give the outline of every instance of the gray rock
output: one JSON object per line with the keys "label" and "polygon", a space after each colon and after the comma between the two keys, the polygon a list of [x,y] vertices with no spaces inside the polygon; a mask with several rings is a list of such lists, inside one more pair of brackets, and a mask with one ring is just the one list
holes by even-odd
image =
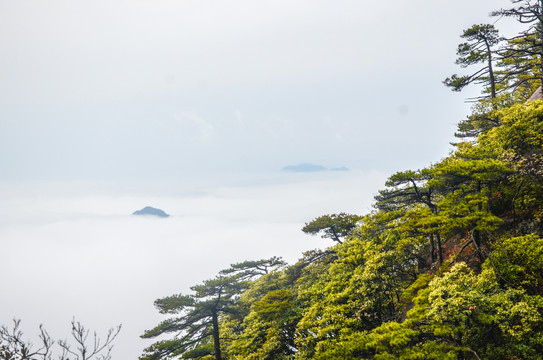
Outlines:
{"label": "gray rock", "polygon": [[162,210],[148,206],[147,206],[143,208],[143,209],[135,211],[132,215],[149,215],[161,217],[167,217],[171,216],[169,215]]}

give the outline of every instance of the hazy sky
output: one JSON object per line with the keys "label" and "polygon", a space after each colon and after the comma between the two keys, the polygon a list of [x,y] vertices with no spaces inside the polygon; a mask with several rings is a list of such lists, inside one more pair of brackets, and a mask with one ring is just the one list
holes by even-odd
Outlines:
{"label": "hazy sky", "polygon": [[277,170],[286,165],[305,162],[362,169],[379,169],[390,171],[423,166],[446,155],[457,123],[469,110],[462,100],[468,94],[454,94],[440,83],[443,79],[458,70],[454,62],[460,31],[474,23],[495,21],[486,17],[489,11],[509,4],[507,0],[378,1],[346,0],[249,1],[199,0],[0,1],[0,180],[118,180],[175,178],[196,172]]}
{"label": "hazy sky", "polygon": [[[391,172],[424,167],[448,154],[456,125],[470,111],[463,99],[477,92],[455,94],[441,84],[441,80],[459,70],[454,63],[460,32],[474,23],[494,21],[486,16],[490,11],[509,4],[509,0],[400,0],[378,1],[350,0],[107,0],[80,1],[0,0],[0,258],[3,291],[0,300],[0,325],[21,317],[27,333],[35,335],[38,323],[44,323],[56,338],[66,336],[73,316],[99,331],[121,322],[125,326],[116,344],[115,360],[135,359],[147,343],[137,337],[162,319],[152,306],[153,299],[185,291],[234,262],[280,255],[293,263],[304,250],[331,245],[327,240],[309,237],[299,230],[315,216],[342,211],[364,214],[370,211],[372,198]],[[278,172],[282,167],[304,162],[331,167],[347,166],[354,171],[313,174],[287,174]],[[159,207],[172,215],[169,219],[143,219],[129,214],[147,205]]]}

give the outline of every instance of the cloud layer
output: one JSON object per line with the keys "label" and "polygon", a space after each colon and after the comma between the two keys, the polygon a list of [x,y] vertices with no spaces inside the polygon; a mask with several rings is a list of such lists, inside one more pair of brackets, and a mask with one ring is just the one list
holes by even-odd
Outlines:
{"label": "cloud layer", "polygon": [[[229,264],[246,260],[282,256],[291,263],[300,257],[303,251],[330,245],[329,240],[308,236],[300,231],[304,223],[322,214],[342,211],[360,213],[369,212],[372,197],[385,179],[380,173],[282,174],[265,182],[257,179],[251,185],[219,187],[192,195],[172,196],[178,189],[163,187],[156,194],[97,190],[88,184],[29,184],[23,185],[3,184],[1,196],[4,200],[0,208],[0,236],[2,248],[0,259],[4,269],[3,282],[4,294],[0,300],[0,323],[7,324],[14,317],[22,319],[25,331],[30,338],[39,323],[44,323],[55,338],[67,336],[70,322],[73,316],[96,330],[105,331],[107,327],[121,323],[125,326],[116,344],[115,357],[125,359],[136,358],[146,343],[138,337],[146,329],[155,325],[161,318],[152,305],[155,298],[188,291],[190,286],[212,277]],[[132,212],[147,205],[158,207],[172,215],[168,218],[131,217]]]}

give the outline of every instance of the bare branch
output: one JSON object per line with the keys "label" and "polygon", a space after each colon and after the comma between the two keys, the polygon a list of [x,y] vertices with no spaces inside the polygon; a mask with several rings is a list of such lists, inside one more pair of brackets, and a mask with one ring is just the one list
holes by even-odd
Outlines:
{"label": "bare branch", "polygon": [[77,350],[73,350],[67,340],[62,340],[58,341],[59,346],[63,349],[63,354],[60,360],[68,360],[67,355],[69,354],[74,356],[74,360],[88,360],[92,359],[101,360],[110,360],[113,347],[113,342],[119,333],[122,326],[118,325],[116,328],[110,328],[103,343],[102,342],[96,331],[93,334],[92,344],[89,344],[88,338],[91,331],[87,329],[79,322],[72,320],[72,337],[75,343]]}

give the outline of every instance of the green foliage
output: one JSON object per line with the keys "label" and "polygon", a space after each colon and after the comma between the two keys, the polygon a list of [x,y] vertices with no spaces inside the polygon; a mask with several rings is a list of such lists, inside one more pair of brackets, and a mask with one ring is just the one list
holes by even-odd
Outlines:
{"label": "green foliage", "polygon": [[[329,270],[324,276],[324,284],[317,283],[311,290],[314,300],[304,310],[298,326],[296,343],[298,347],[297,359],[325,358],[330,355],[330,351],[338,351],[352,335],[372,329],[386,321],[400,317],[402,304],[400,297],[404,287],[416,277],[417,267],[416,251],[409,247],[396,247],[400,238],[395,232],[385,232],[379,237],[367,239],[354,238],[336,248],[338,259],[330,265]],[[373,226],[365,223],[361,230]]]}
{"label": "green foliage", "polygon": [[463,43],[458,46],[457,53],[458,57],[456,63],[464,68],[482,63],[485,65],[470,75],[460,76],[455,74],[444,80],[444,84],[449,87],[454,91],[461,91],[463,88],[471,83],[478,83],[486,85],[484,92],[489,93],[487,96],[491,98],[496,98],[496,88],[498,80],[494,70],[495,47],[499,44],[502,39],[499,35],[498,31],[493,25],[487,24],[475,25],[464,31],[461,37],[468,41]]}
{"label": "green foliage", "polygon": [[495,244],[495,249],[490,258],[491,264],[495,267],[503,286],[526,290],[530,294],[543,294],[543,240],[539,237],[531,234],[523,236],[510,238],[500,241]]}
{"label": "green foliage", "polygon": [[251,279],[255,277],[267,274],[273,269],[287,264],[279,257],[271,257],[273,258],[254,261],[246,261],[236,264],[232,264],[230,268],[221,271],[220,274],[225,275],[236,273],[239,279]]}
{"label": "green foliage", "polygon": [[272,272],[258,279],[242,296],[240,305],[248,309],[245,317],[241,321],[229,320],[227,334],[232,340],[228,345],[228,353],[234,359],[291,359],[295,351],[294,338],[295,329],[300,317],[299,310],[302,301],[298,298],[298,280],[305,279],[300,283],[306,285],[310,283],[311,273],[320,267],[321,263],[326,261],[327,255],[314,257],[317,253],[312,252],[307,254],[305,259],[301,259],[299,263],[281,270]]}
{"label": "green foliage", "polygon": [[523,98],[517,100],[526,100],[533,92],[537,87],[542,85],[543,51],[542,33],[543,31],[543,5],[541,0],[511,0],[515,7],[508,9],[501,9],[491,13],[492,16],[507,17],[511,17],[525,25],[525,29],[520,32],[518,36],[513,37],[508,40],[508,45],[501,49],[502,65],[505,69],[507,80],[516,91],[521,93],[527,89],[528,91]]}
{"label": "green foliage", "polygon": [[506,164],[511,170],[507,178],[506,187],[501,191],[500,196],[512,204],[509,210],[514,220],[532,224],[529,229],[517,228],[523,232],[534,232],[541,234],[540,222],[543,215],[543,189],[540,184],[543,180],[543,101],[539,100],[522,105],[516,105],[498,112],[502,123],[500,127],[491,130],[481,136],[479,140],[481,145],[487,148],[493,148],[497,158]]}
{"label": "green foliage", "polygon": [[291,307],[294,296],[289,290],[280,289],[278,290],[270,291],[260,300],[254,303],[254,311],[258,314],[264,318],[274,318],[279,314],[283,313]]}
{"label": "green foliage", "polygon": [[155,338],[162,335],[175,334],[172,339],[160,340],[145,349],[141,359],[147,360],[167,358],[204,359],[212,355],[215,360],[222,360],[219,325],[219,315],[228,313],[237,315],[240,311],[238,305],[241,294],[249,287],[250,280],[284,263],[280,258],[275,257],[269,260],[249,261],[232,265],[230,269],[223,270],[220,275],[213,279],[205,281],[201,284],[190,287],[194,294],[186,295],[182,294],[169,296],[155,301],[155,305],[161,314],[172,314],[177,316],[165,320],[152,329],[145,331],[141,338]]}
{"label": "green foliage", "polygon": [[350,234],[353,229],[356,228],[357,224],[361,219],[361,217],[356,215],[352,215],[344,213],[339,214],[323,215],[306,224],[302,229],[303,232],[312,235],[316,235],[321,233],[323,238],[329,238],[341,244],[343,238]]}
{"label": "green foliage", "polygon": [[543,318],[542,298],[538,296],[530,296],[525,291],[509,288],[504,289],[500,288],[496,274],[489,265],[479,276],[475,274],[462,263],[451,268],[449,272],[434,280],[430,285],[428,300],[430,307],[427,318],[433,323],[428,328],[435,336],[452,341],[464,351],[476,351],[482,358],[495,359],[504,359],[507,355],[533,359],[541,358],[541,329]]}
{"label": "green foliage", "polygon": [[378,209],[385,211],[392,211],[412,208],[415,204],[424,204],[434,211],[435,207],[434,192],[432,187],[428,186],[427,182],[433,177],[429,169],[424,169],[417,171],[406,171],[396,173],[390,177],[386,183],[387,189],[379,191],[379,193],[375,198],[376,202],[374,206]]}

